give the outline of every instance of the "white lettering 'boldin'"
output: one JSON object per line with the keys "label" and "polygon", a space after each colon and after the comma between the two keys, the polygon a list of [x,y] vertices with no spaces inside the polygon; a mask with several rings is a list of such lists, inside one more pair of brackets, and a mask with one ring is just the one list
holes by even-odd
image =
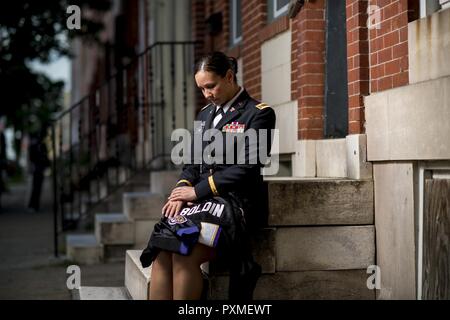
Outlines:
{"label": "white lettering 'boldin'", "polygon": [[181,210],[180,215],[185,215],[190,216],[190,215],[202,212],[208,212],[214,216],[215,216],[219,218],[221,217],[225,207],[224,204],[218,204],[210,202],[206,202],[206,203],[198,205],[191,207],[185,208]]}

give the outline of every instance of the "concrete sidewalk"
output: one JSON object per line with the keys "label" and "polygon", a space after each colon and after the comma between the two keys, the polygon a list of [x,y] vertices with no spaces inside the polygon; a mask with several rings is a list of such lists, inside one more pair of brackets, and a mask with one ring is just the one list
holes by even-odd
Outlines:
{"label": "concrete sidewalk", "polygon": [[[0,299],[71,299],[71,295],[66,286],[67,275],[66,270],[70,263],[62,258],[56,259],[53,255],[53,234],[52,193],[51,185],[48,178],[43,187],[41,202],[41,212],[36,213],[28,210],[27,207],[30,191],[27,183],[10,186],[10,192],[2,195],[2,209],[0,213]],[[87,266],[81,266],[81,286],[124,286],[124,262]]]}

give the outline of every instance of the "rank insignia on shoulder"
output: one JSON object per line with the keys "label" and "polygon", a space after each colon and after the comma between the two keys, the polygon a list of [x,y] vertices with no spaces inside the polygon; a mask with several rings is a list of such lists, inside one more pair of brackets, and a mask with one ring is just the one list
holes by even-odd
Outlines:
{"label": "rank insignia on shoulder", "polygon": [[255,107],[261,110],[266,108],[270,106],[264,103],[261,103],[255,106]]}
{"label": "rank insignia on shoulder", "polygon": [[222,127],[222,132],[237,133],[243,133],[245,129],[245,125],[246,124],[237,122],[233,122],[231,123],[226,125]]}

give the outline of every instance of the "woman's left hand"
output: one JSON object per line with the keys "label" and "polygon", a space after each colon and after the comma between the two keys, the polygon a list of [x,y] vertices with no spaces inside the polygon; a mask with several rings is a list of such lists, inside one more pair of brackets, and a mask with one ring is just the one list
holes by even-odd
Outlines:
{"label": "woman's left hand", "polygon": [[184,187],[178,187],[174,189],[168,199],[172,201],[183,201],[188,202],[195,201],[197,198],[194,187],[190,187],[186,186]]}

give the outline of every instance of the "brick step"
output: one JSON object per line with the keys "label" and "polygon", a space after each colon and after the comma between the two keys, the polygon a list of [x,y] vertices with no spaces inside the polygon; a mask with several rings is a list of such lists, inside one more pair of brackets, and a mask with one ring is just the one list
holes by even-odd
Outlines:
{"label": "brick step", "polygon": [[75,300],[131,300],[131,298],[125,287],[86,287],[84,286],[77,289],[72,290],[72,299]]}
{"label": "brick step", "polygon": [[373,180],[365,180],[310,178],[266,178],[268,189],[269,214],[268,221],[269,226],[291,226],[314,225],[370,225],[374,223]]}

